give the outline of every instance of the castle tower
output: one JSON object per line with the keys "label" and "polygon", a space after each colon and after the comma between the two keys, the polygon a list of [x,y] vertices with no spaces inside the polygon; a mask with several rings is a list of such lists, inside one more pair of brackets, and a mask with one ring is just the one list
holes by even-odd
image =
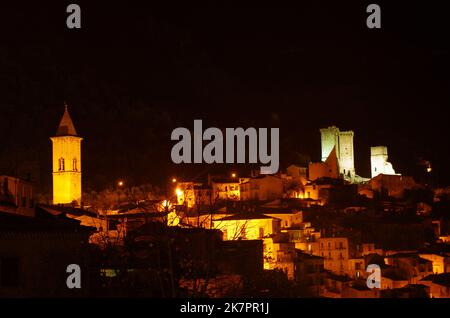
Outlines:
{"label": "castle tower", "polygon": [[387,161],[388,159],[388,152],[386,146],[376,146],[371,148],[371,177],[373,178],[380,174],[390,175],[394,175],[396,174],[391,163]]}
{"label": "castle tower", "polygon": [[338,161],[339,169],[339,173],[345,177],[343,178],[350,180],[355,177],[354,158],[354,152],[353,143],[354,131],[341,131],[335,126],[331,126],[327,128],[320,129],[321,135],[321,143],[322,161],[325,162],[333,150],[335,150]]}
{"label": "castle tower", "polygon": [[321,157],[322,162],[325,162],[332,151],[336,146],[336,152],[339,153],[339,128],[338,128],[334,126],[329,126],[331,127],[320,129],[321,137],[321,151],[322,159]]}
{"label": "castle tower", "polygon": [[65,110],[55,136],[50,138],[52,142],[53,161],[52,165],[53,183],[53,204],[74,204],[77,206],[81,206],[81,177],[82,173],[81,166],[81,144],[82,138],[78,136],[68,111],[67,105],[65,105]]}
{"label": "castle tower", "polygon": [[348,179],[352,179],[355,175],[354,160],[354,151],[353,142],[354,132],[352,131],[339,132],[339,151],[338,155],[339,161],[339,166],[340,172],[344,177]]}

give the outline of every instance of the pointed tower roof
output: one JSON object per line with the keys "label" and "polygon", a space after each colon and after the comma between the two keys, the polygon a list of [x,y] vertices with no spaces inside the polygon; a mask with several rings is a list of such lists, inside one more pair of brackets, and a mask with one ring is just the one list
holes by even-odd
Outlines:
{"label": "pointed tower roof", "polygon": [[65,104],[65,109],[64,113],[57,130],[56,135],[57,136],[68,136],[66,135],[73,136],[77,136],[77,132],[76,131],[73,123],[68,111],[68,107],[66,103]]}
{"label": "pointed tower roof", "polygon": [[330,154],[327,159],[326,158],[325,164],[327,164],[330,170],[330,177],[337,178],[338,178],[339,172],[339,161],[337,157],[336,150],[336,146],[334,146]]}

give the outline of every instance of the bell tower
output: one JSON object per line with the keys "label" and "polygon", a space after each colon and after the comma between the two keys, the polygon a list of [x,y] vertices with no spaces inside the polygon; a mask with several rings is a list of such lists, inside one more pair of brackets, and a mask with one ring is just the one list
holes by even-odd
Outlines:
{"label": "bell tower", "polygon": [[55,136],[50,138],[52,142],[52,161],[53,189],[53,204],[60,204],[81,206],[81,177],[82,173],[81,166],[81,144],[82,138],[78,136],[68,111],[68,107],[65,103],[65,110],[59,125]]}

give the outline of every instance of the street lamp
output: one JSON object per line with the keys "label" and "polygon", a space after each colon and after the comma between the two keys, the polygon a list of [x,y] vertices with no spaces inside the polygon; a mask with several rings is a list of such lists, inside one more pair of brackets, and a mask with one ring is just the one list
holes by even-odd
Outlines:
{"label": "street lamp", "polygon": [[236,173],[233,173],[231,174],[232,178],[236,178]]}
{"label": "street lamp", "polygon": [[117,204],[120,205],[120,187],[121,189],[124,185],[124,182],[121,180],[120,179],[117,183],[118,187],[118,192],[117,190],[118,195]]}

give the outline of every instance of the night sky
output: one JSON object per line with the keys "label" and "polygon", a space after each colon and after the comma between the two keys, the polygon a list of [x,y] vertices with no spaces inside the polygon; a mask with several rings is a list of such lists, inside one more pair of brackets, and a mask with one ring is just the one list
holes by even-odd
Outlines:
{"label": "night sky", "polygon": [[[74,1],[58,3],[0,4],[0,169],[10,174],[18,165],[35,165],[40,174],[42,190],[51,187],[51,145],[49,137],[55,134],[66,101],[78,132],[83,138],[83,181],[86,189],[101,189],[124,177],[128,184],[153,183],[161,185],[173,176],[188,178],[207,172],[214,173],[235,170],[243,174],[248,167],[173,165],[170,158],[170,132],[178,126],[193,128],[193,119],[202,119],[204,127],[280,127],[280,156],[282,169],[291,163],[320,160],[320,128],[332,125],[355,132],[355,161],[357,175],[370,176],[369,146],[388,145],[390,161],[399,173],[414,174],[419,159],[431,160],[436,180],[441,184],[450,184],[448,133],[449,119],[446,111],[450,103],[450,59],[447,8],[426,2],[398,1],[371,1],[382,6],[382,30],[369,30],[365,25],[367,1],[296,1],[294,6],[275,7],[260,3],[243,7],[229,1],[197,3],[164,1],[164,6],[152,2]],[[66,5],[78,2],[82,12],[82,30],[66,29]]]}

